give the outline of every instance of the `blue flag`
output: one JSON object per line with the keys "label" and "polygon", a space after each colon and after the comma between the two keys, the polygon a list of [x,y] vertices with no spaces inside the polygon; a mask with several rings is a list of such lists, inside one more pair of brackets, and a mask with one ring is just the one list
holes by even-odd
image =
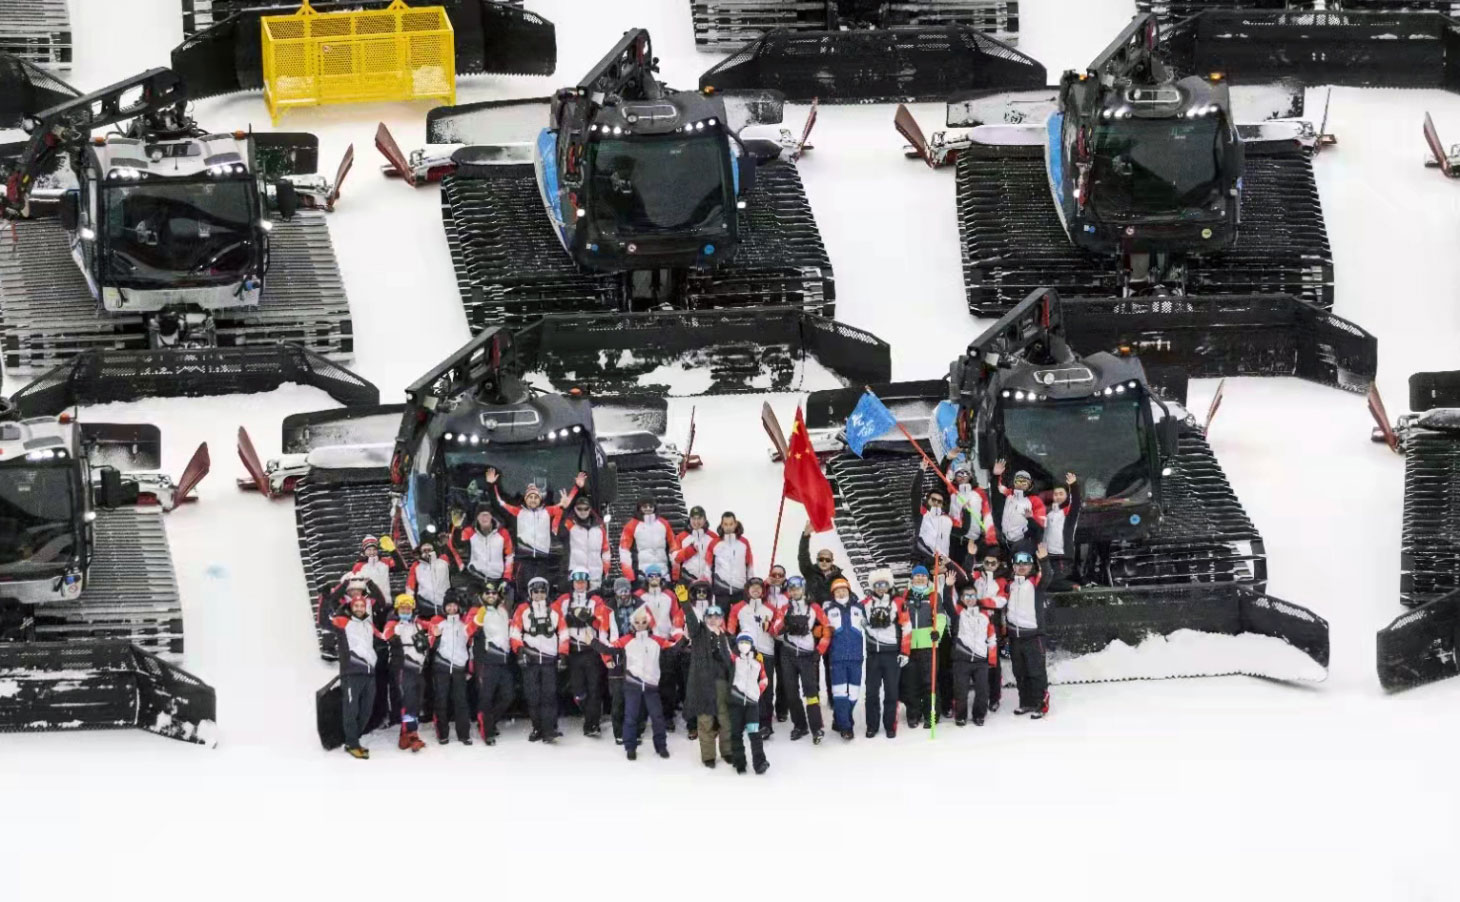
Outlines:
{"label": "blue flag", "polygon": [[874,393],[867,391],[862,397],[846,421],[845,432],[847,445],[856,455],[861,456],[865,447],[868,442],[884,434],[897,425],[896,415],[880,401]]}
{"label": "blue flag", "polygon": [[949,400],[942,400],[935,408],[930,425],[929,436],[935,459],[940,462],[946,459],[951,451],[958,447],[958,409],[956,404]]}

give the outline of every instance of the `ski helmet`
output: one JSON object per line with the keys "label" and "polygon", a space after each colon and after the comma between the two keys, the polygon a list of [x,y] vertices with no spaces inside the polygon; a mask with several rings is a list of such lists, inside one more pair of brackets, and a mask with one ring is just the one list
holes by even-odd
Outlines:
{"label": "ski helmet", "polygon": [[752,636],[743,632],[738,635],[735,640],[737,645],[743,653],[754,652],[754,640]]}
{"label": "ski helmet", "polygon": [[1031,565],[1034,563],[1034,557],[1027,551],[1018,551],[1013,558],[1014,565],[1024,564]]}
{"label": "ski helmet", "polygon": [[655,564],[648,564],[644,570],[646,581],[652,581],[658,579],[662,580],[664,576],[664,569],[661,565]]}
{"label": "ski helmet", "polygon": [[832,580],[829,587],[829,591],[834,595],[838,589],[845,589],[850,595],[850,583],[845,578],[839,577]]}
{"label": "ski helmet", "polygon": [[570,573],[570,581],[573,583],[582,582],[586,584],[592,581],[589,572],[578,568]]}
{"label": "ski helmet", "polygon": [[534,577],[529,582],[527,587],[529,594],[535,594],[539,592],[544,594],[548,593],[550,586],[548,580],[542,577]]}
{"label": "ski helmet", "polygon": [[712,602],[706,607],[704,616],[707,619],[711,617],[724,617],[724,612],[718,603]]}

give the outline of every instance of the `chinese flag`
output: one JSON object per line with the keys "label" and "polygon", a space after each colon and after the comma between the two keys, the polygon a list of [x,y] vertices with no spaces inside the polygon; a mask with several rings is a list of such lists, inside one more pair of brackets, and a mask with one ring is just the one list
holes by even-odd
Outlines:
{"label": "chinese flag", "polygon": [[826,532],[833,528],[834,499],[830,485],[821,469],[807,433],[802,412],[798,406],[788,446],[788,451],[785,462],[784,491],[785,497],[800,503],[805,507],[813,529],[818,532]]}

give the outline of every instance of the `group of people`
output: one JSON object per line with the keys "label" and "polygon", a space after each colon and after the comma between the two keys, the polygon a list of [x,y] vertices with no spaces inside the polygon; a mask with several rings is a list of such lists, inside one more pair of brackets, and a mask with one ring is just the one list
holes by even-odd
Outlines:
{"label": "group of people", "polygon": [[[1019,695],[1018,714],[1042,718],[1049,708],[1040,622],[1044,593],[1073,575],[1065,551],[1080,504],[1074,474],[1046,500],[1031,492],[1028,474],[1020,471],[1005,488],[1002,462],[994,467],[994,493],[977,487],[967,467],[954,462],[936,487],[926,488],[927,464],[913,486],[917,558],[904,592],[896,592],[891,569],[872,570],[866,596],[857,598],[829,548],[810,555],[811,526],[800,537],[797,575],[774,563],[761,579],[740,521],[727,510],[713,529],[703,507],[691,508],[688,529],[677,533],[646,498],[622,531],[615,568],[607,527],[586,492],[584,473],[549,506],[542,488],[528,484],[519,500],[502,497],[497,471],[486,471],[492,497],[470,519],[454,513],[448,535],[421,540],[409,565],[389,537],[363,539],[359,561],[321,598],[320,623],[336,632],[345,749],[359,759],[370,755],[360,742],[379,703],[399,712],[401,749],[419,751],[422,712],[429,710],[438,743],[480,741],[495,745],[502,720],[520,691],[533,742],[559,739],[560,694],[582,714],[584,735],[601,736],[605,702],[613,737],[632,761],[646,738],[660,757],[669,757],[667,737],[681,717],[707,768],[723,759],[739,772],[768,770],[765,746],[779,722],[791,721],[790,739],[824,740],[823,681],[831,696],[831,728],[847,741],[855,738],[854,711],[866,685],[865,735],[896,737],[900,702],[909,727],[930,726],[938,715],[981,726],[1001,702],[1001,653],[1010,659]],[[390,574],[405,570],[405,591],[391,599]]]}

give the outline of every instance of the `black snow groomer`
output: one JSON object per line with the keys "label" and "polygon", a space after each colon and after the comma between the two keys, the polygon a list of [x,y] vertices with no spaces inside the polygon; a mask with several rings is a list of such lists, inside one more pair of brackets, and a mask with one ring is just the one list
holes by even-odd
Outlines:
{"label": "black snow groomer", "polygon": [[[642,497],[657,500],[660,514],[677,529],[687,528],[687,511],[679,481],[684,460],[677,448],[664,442],[668,406],[662,395],[603,399],[539,392],[521,379],[523,371],[511,334],[497,327],[485,331],[406,389],[407,404],[301,414],[287,418],[283,426],[283,456],[264,465],[241,429],[239,452],[254,479],[248,486],[269,495],[293,494],[307,585],[314,590],[307,599],[309,615],[317,625],[320,596],[336,585],[356,560],[362,535],[394,536],[407,562],[422,539],[443,539],[471,521],[478,506],[496,503],[483,475],[489,466],[499,470],[502,497],[519,502],[527,485],[543,486],[551,504],[581,471],[589,475],[585,489],[609,523],[613,547]],[[328,748],[339,743],[338,695],[333,682],[319,693],[321,738]],[[332,661],[336,655],[334,632],[318,628],[321,656]],[[395,573],[393,591],[403,590],[405,573]]]}
{"label": "black snow groomer", "polygon": [[[1050,285],[1068,297],[1102,299],[1084,310],[1102,321],[1067,321],[1073,335],[1098,328],[1081,341],[1095,348],[1129,344],[1149,353],[1148,363],[1185,366],[1191,375],[1298,375],[1357,391],[1366,390],[1377,367],[1374,340],[1364,330],[1328,312],[1333,300],[1332,260],[1310,156],[1320,144],[1320,130],[1292,118],[1302,112],[1302,87],[1281,83],[1233,89],[1219,73],[1183,75],[1169,64],[1152,15],[1138,16],[1084,72],[1066,72],[1058,88],[1001,95],[967,94],[948,103],[949,125],[973,126],[970,132],[923,134],[906,108],[899,108],[895,124],[911,143],[910,153],[936,166],[955,161],[967,304],[974,315],[998,316],[1035,289]],[[1257,125],[1238,125],[1237,109],[1256,113]]]}
{"label": "black snow groomer", "polygon": [[781,121],[782,101],[769,91],[735,95],[670,89],[658,81],[648,32],[633,29],[577,86],[561,90],[551,101],[496,101],[434,110],[428,118],[428,148],[405,156],[383,126],[376,137],[389,171],[417,185],[441,179],[443,218],[468,323],[474,333],[500,324],[512,328],[529,363],[540,361],[557,390],[651,390],[680,395],[742,391],[776,391],[802,387],[810,357],[844,380],[860,379],[866,366],[879,367],[886,350],[876,338],[833,321],[835,292],[832,269],[794,161],[806,144],[785,130],[754,131]]}
{"label": "black snow groomer", "polygon": [[[1289,679],[1324,679],[1329,658],[1329,625],[1314,612],[1266,594],[1266,557],[1261,537],[1242,509],[1198,424],[1180,406],[1186,382],[1180,372],[1147,372],[1140,359],[1127,353],[1077,353],[1066,332],[1069,309],[1052,290],[1033,293],[970,345],[965,356],[953,364],[948,381],[873,386],[911,435],[937,456],[962,452],[979,485],[991,486],[994,461],[1007,460],[1007,474],[1028,471],[1035,492],[1047,494],[1070,470],[1078,475],[1083,502],[1069,547],[1071,581],[1082,589],[1052,593],[1041,618],[1053,647],[1051,679],[1058,682],[1243,674]],[[836,495],[836,527],[860,578],[885,565],[903,580],[913,564],[914,531],[912,498],[943,485],[934,473],[919,470],[919,457],[896,428],[867,445],[861,458],[845,449],[839,430],[858,401],[860,390],[811,393],[806,416]],[[944,431],[931,425],[940,401],[952,406],[958,445],[940,446]],[[994,517],[1000,522],[1002,503],[994,500]]]}
{"label": "black snow groomer", "polygon": [[1392,429],[1377,394],[1370,394],[1371,410],[1379,424],[1373,436],[1404,456],[1405,470],[1399,602],[1410,609],[1379,632],[1377,638],[1377,666],[1380,683],[1390,691],[1414,687],[1460,674],[1460,530],[1455,529],[1460,506],[1460,371],[1417,373],[1409,378],[1411,414],[1403,415]]}
{"label": "black snow groomer", "polygon": [[[156,68],[85,96],[21,61],[0,55],[0,127],[21,125],[16,143],[0,145],[1,208],[11,232],[0,245],[0,314],[6,374],[40,374],[39,382],[67,387],[70,403],[95,403],[161,395],[203,395],[272,390],[287,381],[318,385],[345,403],[359,403],[359,395],[328,358],[349,357],[354,350],[348,306],[325,219],[353,157],[348,151],[332,183],[316,174],[317,138],[300,133],[207,133],[186,115],[187,91],[174,72]],[[93,131],[119,123],[125,127],[93,139]]]}
{"label": "black snow groomer", "polygon": [[184,650],[183,613],[161,513],[182,503],[210,468],[206,444],[199,447],[176,485],[160,472],[161,438],[156,426],[80,423],[58,412],[57,395],[41,392],[0,401],[0,732],[95,729],[135,727],[176,739],[210,745],[215,743],[216,702],[213,688],[176,666]]}
{"label": "black snow groomer", "polygon": [[15,56],[33,64],[53,70],[69,69],[72,62],[72,34],[66,0],[8,0],[0,4],[0,53]]}
{"label": "black snow groomer", "polygon": [[[171,52],[172,68],[185,78],[193,98],[202,98],[263,88],[260,18],[291,13],[299,8],[298,2],[271,0],[182,0],[185,40]],[[497,3],[490,0],[429,0],[418,5],[443,7],[453,27],[456,74],[551,75],[556,69],[556,41],[554,24],[521,8],[521,0]],[[392,0],[326,0],[310,4],[318,12],[382,9]]]}
{"label": "black snow groomer", "polygon": [[1019,6],[1018,0],[831,0],[690,0],[696,44],[699,49],[720,52],[740,50],[744,45],[771,32],[784,31],[792,35],[811,34],[820,36],[841,31],[882,30],[892,28],[922,28],[931,31],[954,24],[988,34],[1012,46],[1017,42]]}
{"label": "black snow groomer", "polygon": [[1136,0],[1137,11],[1155,13],[1163,24],[1176,23],[1206,12],[1260,13],[1346,12],[1353,13],[1380,12],[1435,12],[1452,14],[1460,7],[1452,0]]}
{"label": "black snow groomer", "polygon": [[867,2],[863,0],[816,0],[810,3],[787,0],[692,0],[697,43],[708,49],[731,50],[732,54],[700,76],[700,87],[718,90],[776,90],[792,102],[845,102],[940,101],[960,91],[1041,87],[1046,80],[1045,67],[1014,49],[1018,3],[987,0],[919,0],[915,2]]}

